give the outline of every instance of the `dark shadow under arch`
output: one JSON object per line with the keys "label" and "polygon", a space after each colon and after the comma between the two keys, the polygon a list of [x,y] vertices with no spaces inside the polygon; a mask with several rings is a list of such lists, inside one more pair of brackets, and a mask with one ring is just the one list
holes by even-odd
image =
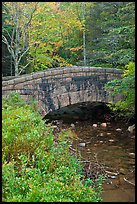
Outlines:
{"label": "dark shadow under arch", "polygon": [[108,103],[101,102],[95,101],[97,102],[83,102],[70,105],[61,108],[50,112],[45,116],[44,116],[43,120],[48,119],[49,121],[56,120],[62,120],[68,123],[70,123],[74,121],[81,121],[90,120],[95,122],[100,121],[108,121],[113,114],[113,113],[107,105]]}

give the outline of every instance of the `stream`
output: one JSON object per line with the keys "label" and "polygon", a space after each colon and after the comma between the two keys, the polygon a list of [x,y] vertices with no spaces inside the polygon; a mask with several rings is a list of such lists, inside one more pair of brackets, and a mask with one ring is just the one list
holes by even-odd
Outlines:
{"label": "stream", "polygon": [[[127,130],[129,126],[123,121],[98,121],[94,121],[90,118],[83,120],[74,116],[66,120],[63,118],[58,119],[52,115],[52,123],[60,129],[70,129],[74,135],[73,143],[70,148],[75,151],[79,152],[82,159],[87,165],[97,162],[106,173],[107,177],[103,184],[103,189],[102,196],[103,202],[135,202],[135,132],[132,133]],[[97,170],[95,168],[95,175]]]}
{"label": "stream", "polygon": [[[82,157],[85,161],[94,161],[95,155],[99,164],[101,164],[107,171],[110,178],[104,183],[102,196],[104,202],[131,202],[135,201],[135,185],[134,187],[135,181],[135,145],[134,136],[129,133],[126,126],[118,122],[117,124],[112,123],[108,123],[106,127],[102,127],[100,122],[96,125],[99,125],[95,128],[91,122],[85,121],[84,124],[80,122],[76,123],[74,130],[78,137],[73,143],[74,148],[79,147],[80,152]],[[79,144],[85,145],[84,147],[80,147]]]}

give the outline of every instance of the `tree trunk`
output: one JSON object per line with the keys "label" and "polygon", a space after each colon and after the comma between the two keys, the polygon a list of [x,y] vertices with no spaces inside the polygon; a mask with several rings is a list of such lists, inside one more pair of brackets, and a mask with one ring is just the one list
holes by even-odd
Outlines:
{"label": "tree trunk", "polygon": [[18,68],[19,66],[17,58],[14,63],[15,69],[15,76],[18,76],[19,74],[19,69]]}
{"label": "tree trunk", "polygon": [[[85,26],[85,22],[84,23],[83,36],[83,56],[84,66],[86,66],[86,39]],[[85,6],[85,2],[82,2],[82,9],[83,21],[85,21]]]}

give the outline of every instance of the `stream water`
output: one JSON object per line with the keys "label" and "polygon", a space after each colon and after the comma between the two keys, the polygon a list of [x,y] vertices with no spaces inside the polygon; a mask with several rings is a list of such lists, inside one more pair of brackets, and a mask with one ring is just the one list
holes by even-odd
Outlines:
{"label": "stream water", "polygon": [[54,122],[59,128],[64,129],[70,129],[75,135],[71,148],[79,152],[81,156],[83,161],[92,162],[96,160],[104,168],[107,173],[108,177],[103,185],[103,190],[102,194],[103,202],[135,202],[135,133],[131,133],[127,130],[129,125],[126,124],[122,121],[110,121],[112,122],[104,121],[105,122],[99,121],[94,122],[90,119],[86,120],[79,120],[74,117],[72,121],[69,117],[69,120],[64,122],[63,123],[63,119],[57,120],[56,121],[54,117]]}
{"label": "stream water", "polygon": [[[107,123],[107,127],[102,127],[100,122],[95,128],[92,123],[88,121],[83,122],[79,122],[75,124],[74,130],[78,137],[73,143],[73,148],[79,148],[82,158],[86,161],[94,161],[96,156],[97,161],[105,168],[108,173],[109,177],[109,181],[104,182],[103,189],[102,197],[104,202],[131,202],[135,201],[135,185],[134,187],[135,181],[135,146],[134,135],[132,135],[127,131],[127,127],[123,124],[119,123]],[[83,147],[79,147],[79,144],[86,145]]]}

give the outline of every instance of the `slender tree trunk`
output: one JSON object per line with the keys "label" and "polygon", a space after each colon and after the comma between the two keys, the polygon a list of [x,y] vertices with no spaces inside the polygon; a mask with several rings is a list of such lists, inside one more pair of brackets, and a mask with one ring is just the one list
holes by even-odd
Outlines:
{"label": "slender tree trunk", "polygon": [[83,31],[83,54],[84,66],[86,66],[86,52],[85,39],[85,31]]}
{"label": "slender tree trunk", "polygon": [[19,11],[18,2],[15,2],[15,17],[14,21],[15,19],[16,31],[15,46],[16,46],[15,53],[15,75],[16,77],[19,73],[18,63],[19,51],[19,46],[20,38],[19,23]]}
{"label": "slender tree trunk", "polygon": [[[84,66],[86,66],[86,39],[85,26],[85,22],[84,23],[83,36],[83,60],[84,64],[83,62]],[[82,2],[82,11],[83,21],[85,21],[85,6],[85,2]]]}
{"label": "slender tree trunk", "polygon": [[19,64],[17,59],[16,58],[14,63],[15,69],[15,76],[18,76],[19,74],[19,68],[18,70]]}
{"label": "slender tree trunk", "polygon": [[10,65],[11,69],[10,67],[11,75],[12,77],[12,54],[10,57],[10,63],[11,67]]}

